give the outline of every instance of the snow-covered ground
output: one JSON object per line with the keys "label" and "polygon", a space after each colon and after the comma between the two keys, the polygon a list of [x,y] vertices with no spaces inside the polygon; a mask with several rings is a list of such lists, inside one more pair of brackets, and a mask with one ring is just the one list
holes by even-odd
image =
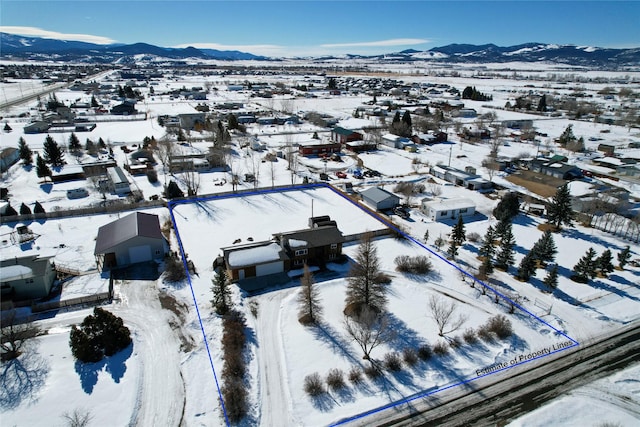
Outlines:
{"label": "snow-covered ground", "polygon": [[[62,425],[62,414],[78,408],[91,411],[93,425],[224,425],[216,387],[222,367],[220,318],[214,314],[210,302],[213,259],[236,240],[267,240],[276,232],[306,228],[309,216],[330,215],[345,235],[380,229],[385,225],[330,188],[317,188],[214,198],[174,206],[173,217],[186,255],[197,266],[188,283],[175,284],[158,281],[116,282],[116,301],[107,308],[123,318],[134,334],[131,348],[101,363],[82,367],[74,363],[68,347],[69,327],[82,321],[88,310],[59,314],[41,323],[49,333],[29,342],[34,348],[19,358],[20,365],[2,375],[2,425]],[[514,270],[494,273],[499,293],[521,296],[525,311],[510,315],[516,334],[508,341],[463,346],[446,356],[355,386],[317,400],[305,396],[302,385],[305,376],[317,372],[324,378],[330,368],[348,369],[366,364],[357,345],[348,339],[342,324],[347,265],[331,264],[329,273],[316,275],[325,312],[320,328],[304,327],[297,322],[296,282],[249,298],[235,288],[234,301],[246,315],[250,340],[247,352],[251,412],[244,425],[327,425],[426,390],[434,390],[477,376],[476,370],[572,340],[580,341],[638,319],[640,311],[640,271],[630,266],[585,285],[569,280],[570,270],[590,245],[599,253],[608,247],[614,254],[630,243],[606,233],[577,225],[554,235],[560,272],[559,287],[553,294],[543,293],[542,270],[527,284],[513,279]],[[383,270],[393,277],[388,300],[396,339],[372,352],[375,359],[382,359],[386,353],[427,342],[434,345],[439,340],[432,319],[428,318],[427,301],[432,294],[453,298],[469,318],[464,327],[476,327],[491,316],[509,309],[470,285],[431,245],[436,237],[450,233],[452,224],[433,222],[414,208],[408,221],[392,215],[391,220],[428,249],[406,239],[382,238],[375,241]],[[468,197],[476,203],[478,213],[465,224],[466,231],[482,235],[495,221],[490,214],[497,202],[484,195],[453,186],[425,182],[426,164],[442,163],[461,168],[472,166],[485,175],[481,163],[489,149],[486,145],[462,143],[453,135],[450,143],[421,148],[416,154],[387,148],[357,156],[366,167],[380,171],[383,177],[354,181],[349,172],[357,165],[355,157],[343,156],[342,162],[323,162],[316,158],[298,158],[297,174],[292,175],[285,160],[262,162],[263,155],[235,145],[231,161],[234,172],[257,174],[260,188],[300,183],[305,175],[314,179],[325,170],[336,187],[349,180],[359,190],[376,184],[392,191],[397,181],[424,180],[426,192],[411,199],[416,207],[421,197]],[[40,220],[26,225],[40,237],[26,247],[11,245],[8,236],[15,224],[0,225],[2,258],[30,253],[54,256],[54,261],[88,272],[96,266],[93,253],[98,227],[118,218],[118,214]],[[102,203],[102,195],[88,183],[41,183],[33,169],[16,165],[2,176],[3,186],[9,187],[12,207],[39,202],[49,211]],[[111,142],[119,165],[128,161],[119,145],[139,145],[146,135],[160,139],[165,131],[156,121],[157,115],[193,112],[194,103],[155,96],[144,104],[149,120],[98,124],[94,132],[78,135],[83,143],[87,137]],[[352,110],[370,98],[359,96],[329,97],[255,101],[263,108],[277,109],[291,100],[293,111],[320,111],[335,115],[353,126]],[[528,84],[532,80],[474,79],[463,70],[463,77],[405,77],[453,84],[461,89],[470,84],[495,95],[493,103],[464,102],[481,113],[500,107],[512,96],[510,89]],[[249,128],[271,151],[297,141],[308,141],[318,128],[307,124]],[[600,142],[587,141],[589,137],[602,137],[621,145],[640,140],[637,132],[623,127],[573,121],[575,135],[583,136],[591,149]],[[537,227],[543,219],[521,215],[515,219],[516,265],[542,233]],[[3,120],[15,130],[0,137],[0,147],[14,147],[22,135],[33,150],[41,150],[45,135],[25,135],[20,131],[27,121],[16,116],[26,107],[13,107]],[[395,272],[395,256],[425,254],[434,262],[434,272],[424,277],[406,276]],[[98,273],[89,273],[64,284],[63,299],[103,291],[109,282]],[[212,171],[200,174],[200,195],[231,191],[229,171]],[[496,110],[500,119],[534,117],[536,129],[556,138],[570,122]],[[159,183],[151,184],[145,176],[128,178],[147,198],[161,193],[165,177],[158,166]],[[467,242],[461,249],[457,264],[466,271],[479,264],[476,257],[478,244]],[[511,141],[500,149],[500,155],[536,154],[537,145]],[[247,95],[223,90],[225,82],[217,80],[219,90],[208,102],[247,101]],[[89,198],[68,200],[66,189],[87,186]],[[170,82],[174,88],[203,84],[201,75]],[[167,294],[176,300],[177,313],[162,308],[158,296]],[[636,368],[611,381],[633,385],[639,376]],[[194,134],[190,149],[207,150],[206,135]],[[542,425],[540,416],[531,416],[514,425]],[[67,101],[77,98],[78,92],[60,91],[57,98]],[[164,220],[170,216],[167,209],[150,209]],[[358,244],[345,245],[344,253],[353,257]],[[70,134],[52,134],[64,146]],[[493,176],[495,183],[511,186],[504,176]],[[639,184],[625,184],[632,193],[640,193]],[[639,246],[631,244],[633,258],[640,257]],[[335,178],[338,170],[350,174],[346,180]],[[239,188],[250,191],[255,185],[244,181]],[[182,184],[180,174],[165,176]],[[250,304],[257,304],[257,316],[251,315]],[[610,418],[626,423],[625,414]],[[70,165],[79,161],[67,153]],[[426,245],[422,240],[427,230],[430,237]],[[280,134],[295,131],[304,133],[291,136]],[[30,388],[22,387],[25,373]],[[573,162],[583,161],[569,153]],[[575,194],[589,189],[573,188]],[[173,250],[179,249],[173,235]]]}

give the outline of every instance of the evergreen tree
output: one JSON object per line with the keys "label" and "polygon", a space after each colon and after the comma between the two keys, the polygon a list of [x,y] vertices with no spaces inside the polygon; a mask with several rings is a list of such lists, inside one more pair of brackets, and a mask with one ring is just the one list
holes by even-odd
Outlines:
{"label": "evergreen tree", "polygon": [[429,232],[428,228],[425,232],[424,236],[423,238],[425,243],[428,243],[429,237]]}
{"label": "evergreen tree", "polygon": [[511,231],[512,227],[511,219],[506,217],[502,219],[501,219],[496,226],[494,232],[494,238],[497,239],[503,239],[507,232],[507,230]]}
{"label": "evergreen tree", "polygon": [[547,230],[543,234],[538,241],[535,242],[531,250],[534,260],[540,261],[542,263],[548,263],[554,261],[557,250],[551,231]]}
{"label": "evergreen tree", "polygon": [[574,275],[572,279],[578,282],[584,283],[588,282],[590,278],[595,278],[597,270],[596,253],[593,248],[590,247],[585,254],[577,263],[573,268]]}
{"label": "evergreen tree", "polygon": [[80,328],[72,327],[69,341],[72,353],[75,358],[82,362],[98,362],[104,355],[110,356],[127,347],[131,342],[130,330],[123,323],[122,319],[99,307],[95,307],[92,315],[87,316],[83,321]]}
{"label": "evergreen tree", "polygon": [[227,276],[226,270],[220,269],[212,281],[212,288],[213,298],[211,301],[213,307],[218,315],[225,315],[231,310],[231,294],[230,283]]}
{"label": "evergreen tree", "polygon": [[617,258],[619,265],[619,269],[624,269],[624,267],[628,262],[631,258],[630,246],[628,244],[622,251],[617,254]]}
{"label": "evergreen tree", "polygon": [[179,198],[184,197],[184,194],[175,181],[171,180],[167,186],[166,190],[165,191],[165,195],[168,199]]}
{"label": "evergreen tree", "polygon": [[81,144],[78,138],[75,134],[76,133],[72,132],[69,138],[68,144],[69,148],[70,151],[75,152],[76,152],[82,149]]}
{"label": "evergreen tree", "polygon": [[546,97],[547,96],[543,94],[539,101],[537,108],[537,111],[542,112],[546,112],[547,108]]}
{"label": "evergreen tree", "polygon": [[505,271],[508,270],[509,266],[513,265],[515,261],[514,256],[515,239],[513,236],[511,228],[511,223],[507,223],[509,224],[505,231],[500,243],[499,251],[497,254],[496,259],[495,266]]}
{"label": "evergreen tree", "polygon": [[52,165],[54,167],[59,167],[64,165],[64,155],[61,149],[55,140],[48,134],[43,145],[44,157],[45,162]]}
{"label": "evergreen tree", "polygon": [[235,129],[238,129],[238,122],[236,116],[233,114],[229,114],[227,117],[228,124],[227,128],[231,130]]}
{"label": "evergreen tree", "polygon": [[552,269],[548,272],[547,276],[543,279],[543,283],[551,290],[556,289],[558,285],[558,266],[554,265]]}
{"label": "evergreen tree", "polygon": [[455,260],[455,259],[458,254],[458,246],[456,242],[457,241],[451,240],[450,243],[448,250],[447,248],[447,253],[449,256],[449,258]]}
{"label": "evergreen tree", "polygon": [[572,128],[573,124],[569,124],[558,139],[558,143],[562,146],[565,147],[570,143],[575,142],[577,139],[574,134]]}
{"label": "evergreen tree", "polygon": [[41,202],[36,201],[33,210],[34,214],[43,214],[46,212],[40,203]]}
{"label": "evergreen tree", "polygon": [[452,231],[452,237],[451,235],[452,240],[456,242],[458,246],[462,245],[466,239],[465,227],[464,226],[463,218],[462,216],[458,216],[458,220]]}
{"label": "evergreen tree", "polygon": [[548,223],[552,224],[559,230],[563,224],[571,227],[574,214],[571,202],[571,197],[568,185],[566,182],[563,186],[558,188],[555,195],[547,208],[547,213]]}
{"label": "evergreen tree", "polygon": [[299,309],[299,321],[304,324],[316,324],[320,319],[322,308],[320,302],[319,292],[312,275],[306,263],[304,266],[304,272],[300,282],[301,286],[298,297]]}
{"label": "evergreen tree", "polygon": [[531,252],[528,252],[522,260],[519,266],[517,274],[517,278],[522,281],[528,281],[531,276],[535,276],[536,272],[535,260],[534,259]]}
{"label": "evergreen tree", "polygon": [[392,125],[399,124],[401,121],[400,111],[396,111],[394,116],[392,120]]}
{"label": "evergreen tree", "polygon": [[99,104],[94,95],[92,95],[91,100],[91,106],[92,108],[96,108],[99,107]]}
{"label": "evergreen tree", "polygon": [[107,147],[106,144],[102,138],[101,136],[98,141],[98,147],[101,149],[105,149]]}
{"label": "evergreen tree", "polygon": [[32,212],[30,208],[23,202],[20,207],[20,215],[31,215]]}
{"label": "evergreen tree", "polygon": [[23,165],[28,166],[33,164],[33,153],[23,137],[20,137],[18,141],[19,156],[22,161]]}
{"label": "evergreen tree", "polygon": [[491,274],[492,274],[494,270],[494,266],[492,261],[490,257],[486,257],[483,261],[481,265],[481,271],[484,276],[487,277]]}
{"label": "evergreen tree", "polygon": [[409,111],[408,110],[404,112],[402,116],[402,121],[405,125],[409,131],[409,133],[411,133],[412,125],[412,121],[411,116]]}
{"label": "evergreen tree", "polygon": [[36,173],[39,178],[44,178],[51,177],[52,173],[52,172],[48,165],[47,165],[45,160],[38,154],[36,160]]}
{"label": "evergreen tree", "polygon": [[389,282],[389,278],[380,269],[380,261],[377,254],[377,250],[373,242],[371,234],[367,233],[362,238],[357,250],[355,257],[355,262],[351,268],[348,275],[345,305],[345,312],[357,315],[364,309],[371,309],[379,313],[384,311],[386,306],[387,300],[386,294],[387,290],[385,285]]}
{"label": "evergreen tree", "polygon": [[5,125],[3,129],[6,132],[11,132],[12,130],[11,126],[7,123],[5,123]]}
{"label": "evergreen tree", "polygon": [[499,220],[508,219],[509,221],[516,216],[519,212],[519,207],[520,203],[519,198],[517,193],[513,192],[508,192],[510,193],[505,194],[496,207],[493,212],[494,217]]}
{"label": "evergreen tree", "polygon": [[471,86],[467,86],[463,91],[462,96],[463,99],[471,99],[473,95],[473,89]]}
{"label": "evergreen tree", "polygon": [[14,216],[18,215],[18,212],[12,207],[10,203],[8,203],[5,209],[3,216]]}
{"label": "evergreen tree", "polygon": [[479,256],[485,258],[491,259],[495,253],[494,240],[494,228],[491,226],[489,226],[482,241],[482,245],[479,250]]}
{"label": "evergreen tree", "polygon": [[86,141],[85,146],[85,150],[91,155],[95,155],[97,152],[97,147],[96,145],[91,139],[87,138]]}
{"label": "evergreen tree", "polygon": [[614,270],[613,257],[610,249],[606,249],[596,260],[597,270],[605,277]]}

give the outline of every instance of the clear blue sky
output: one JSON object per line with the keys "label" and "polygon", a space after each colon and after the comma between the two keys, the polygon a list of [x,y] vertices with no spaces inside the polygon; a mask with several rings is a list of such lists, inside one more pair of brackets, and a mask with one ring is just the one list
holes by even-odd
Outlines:
{"label": "clear blue sky", "polygon": [[375,1],[218,1],[214,0],[184,1],[129,0],[125,1],[99,0],[60,1],[0,0],[0,30],[11,33],[107,43],[127,43],[144,42],[164,47],[183,46],[208,47],[225,50],[237,50],[271,56],[298,56],[351,53],[369,54],[388,53],[410,48],[421,50],[453,43],[512,45],[528,42],[586,45],[604,47],[640,47],[640,1]]}

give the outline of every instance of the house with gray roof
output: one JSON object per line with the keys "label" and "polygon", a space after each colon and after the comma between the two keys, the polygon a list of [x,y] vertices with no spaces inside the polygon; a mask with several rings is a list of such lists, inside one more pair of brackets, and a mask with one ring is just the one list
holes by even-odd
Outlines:
{"label": "house with gray roof", "polygon": [[0,260],[0,287],[3,302],[9,299],[18,300],[38,299],[48,295],[56,277],[56,273],[51,257],[43,257],[36,255],[25,256],[12,258],[8,257]]}
{"label": "house with gray roof", "polygon": [[168,249],[168,245],[161,231],[158,216],[140,212],[135,212],[99,228],[94,254],[98,267],[104,271],[109,269],[125,267],[133,264],[163,259]]}

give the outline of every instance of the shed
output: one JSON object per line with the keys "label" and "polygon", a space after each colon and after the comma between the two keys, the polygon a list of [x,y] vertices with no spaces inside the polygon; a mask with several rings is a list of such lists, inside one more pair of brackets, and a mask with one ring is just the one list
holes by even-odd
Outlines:
{"label": "shed", "polygon": [[136,212],[99,228],[94,254],[99,267],[105,270],[116,267],[123,267],[142,262],[163,258],[167,250],[167,244],[160,230],[159,220],[157,215]]}
{"label": "shed", "polygon": [[359,193],[363,201],[369,205],[380,211],[390,209],[392,209],[400,204],[400,197],[381,188],[377,187],[373,187],[363,191]]}
{"label": "shed", "polygon": [[107,168],[107,172],[111,189],[115,194],[127,194],[131,192],[128,180],[123,170],[119,167]]}
{"label": "shed", "polygon": [[456,218],[460,216],[470,216],[475,214],[475,205],[471,200],[464,198],[453,198],[451,199],[435,200],[427,199],[423,199],[421,205],[421,211],[431,219],[435,221]]}

